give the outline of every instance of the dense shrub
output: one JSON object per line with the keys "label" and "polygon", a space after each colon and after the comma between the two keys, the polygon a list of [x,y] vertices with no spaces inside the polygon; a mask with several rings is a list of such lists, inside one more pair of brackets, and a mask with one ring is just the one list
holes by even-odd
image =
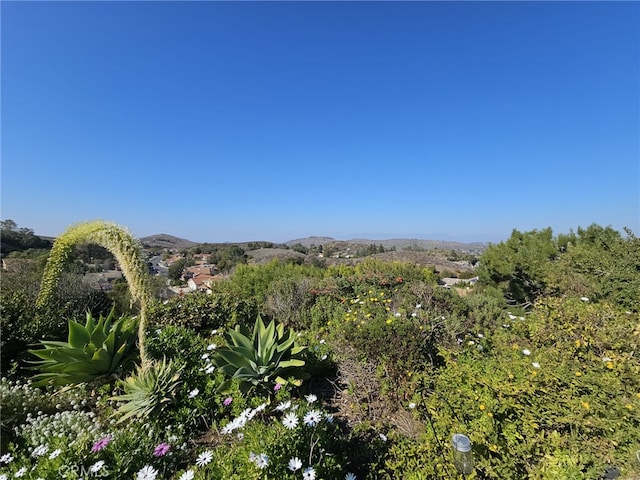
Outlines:
{"label": "dense shrub", "polygon": [[[474,445],[478,474],[484,478],[558,478],[585,479],[600,478],[608,464],[615,464],[625,473],[638,472],[634,456],[640,434],[640,363],[634,354],[638,347],[639,338],[632,336],[633,322],[624,311],[580,300],[562,301],[551,299],[536,306],[533,313],[524,317],[504,317],[505,326],[490,335],[467,336],[461,346],[441,350],[446,365],[433,376],[425,379],[417,411],[423,420],[433,424],[434,430],[427,429],[421,442],[432,445],[422,449],[438,450],[422,468],[412,472],[403,470],[404,449],[393,450],[386,463],[394,478],[426,478],[438,470],[439,459],[448,457],[447,449],[442,447],[455,431],[469,435]],[[408,458],[406,465],[414,465]]]}
{"label": "dense shrub", "polygon": [[249,322],[252,314],[254,319],[257,312],[257,305],[239,296],[228,284],[223,283],[215,286],[212,294],[197,292],[186,295],[177,296],[163,302],[155,302],[149,309],[148,313],[151,327],[156,328],[168,325],[181,326],[195,330],[204,332],[210,329],[222,328],[231,326],[238,322]]}

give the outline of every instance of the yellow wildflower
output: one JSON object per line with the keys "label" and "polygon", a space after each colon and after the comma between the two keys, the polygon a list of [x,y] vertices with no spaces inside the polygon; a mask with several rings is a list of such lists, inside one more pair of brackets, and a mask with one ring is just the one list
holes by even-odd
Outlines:
{"label": "yellow wildflower", "polygon": [[575,374],[575,376],[579,377],[582,376],[582,373],[578,371],[576,371]]}
{"label": "yellow wildflower", "polygon": [[590,408],[590,404],[587,402],[582,402],[582,406],[587,410],[591,409]]}
{"label": "yellow wildflower", "polygon": [[633,409],[633,405],[630,404],[630,403],[626,403],[628,404],[625,404],[625,408],[629,409],[627,410],[631,410]]}
{"label": "yellow wildflower", "polygon": [[489,450],[495,452],[499,451],[498,450],[498,446],[495,444],[493,444],[489,446]]}
{"label": "yellow wildflower", "polygon": [[480,404],[479,407],[480,410],[485,410],[485,408],[486,408],[484,404]]}
{"label": "yellow wildflower", "polygon": [[614,366],[612,362],[608,362],[607,361],[606,366],[609,369],[613,369],[614,367]]}

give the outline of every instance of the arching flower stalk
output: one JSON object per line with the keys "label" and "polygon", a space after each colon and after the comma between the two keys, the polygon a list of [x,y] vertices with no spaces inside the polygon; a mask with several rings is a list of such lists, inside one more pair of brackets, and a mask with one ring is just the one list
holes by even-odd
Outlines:
{"label": "arching flower stalk", "polygon": [[140,315],[138,331],[138,344],[140,352],[141,362],[143,368],[149,365],[146,350],[146,309],[152,297],[147,267],[143,259],[141,247],[139,243],[128,230],[111,222],[97,221],[92,221],[71,226],[55,240],[46,265],[41,288],[37,301],[37,306],[41,307],[48,304],[55,294],[61,277],[71,257],[74,247],[79,244],[88,243],[96,244],[110,251],[116,258],[128,283],[133,300],[139,302],[140,308]]}

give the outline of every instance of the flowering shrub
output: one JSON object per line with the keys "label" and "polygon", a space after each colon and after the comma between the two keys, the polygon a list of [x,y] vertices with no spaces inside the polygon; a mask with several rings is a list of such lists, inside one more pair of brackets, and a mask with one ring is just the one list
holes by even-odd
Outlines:
{"label": "flowering shrub", "polygon": [[[418,445],[407,439],[401,447],[392,450],[386,463],[395,478],[417,478],[409,470],[423,476],[433,476],[446,467],[450,453],[447,443],[451,433],[462,432],[471,437],[476,457],[477,472],[485,478],[560,478],[583,479],[599,478],[611,463],[625,472],[637,474],[638,466],[634,457],[640,435],[640,363],[633,353],[637,351],[639,339],[630,334],[630,315],[604,305],[595,306],[576,300],[548,300],[540,304],[527,316],[506,315],[494,330],[472,340],[468,337],[459,347],[440,350],[446,363],[432,378],[425,378],[416,411],[422,420],[434,427],[426,430]],[[409,459],[417,451],[431,459],[419,467]]]}
{"label": "flowering shrub", "polygon": [[286,400],[270,406],[264,403],[244,411],[220,430],[221,437],[217,442],[226,447],[203,451],[192,466],[187,467],[182,475],[192,470],[195,479],[222,478],[229,479],[268,478],[292,479],[297,478],[329,478],[334,479],[343,478],[349,473],[347,453],[344,447],[344,437],[333,417],[323,408],[315,395],[310,394],[303,400]]}
{"label": "flowering shrub", "polygon": [[[370,261],[357,265],[318,269],[290,265],[242,266],[236,279],[216,283],[212,297],[198,294],[155,304],[149,311],[155,330],[149,330],[147,370],[141,370],[128,398],[155,415],[130,416],[126,422],[116,423],[113,385],[89,385],[70,391],[38,390],[22,383],[0,382],[2,401],[2,453],[0,457],[0,478],[81,479],[96,476],[142,480],[265,479],[415,479],[456,477],[450,438],[456,432],[470,436],[476,465],[469,478],[595,479],[618,469],[626,480],[640,475],[636,453],[640,436],[640,323],[635,307],[609,305],[601,295],[595,303],[586,290],[555,291],[524,311],[523,305],[509,310],[495,288],[476,287],[461,296],[437,286],[431,269]],[[258,312],[283,313],[289,322],[305,327],[299,334],[279,337],[309,345],[296,363],[310,380],[300,385],[280,383],[273,375],[261,382],[262,390],[243,389],[240,377],[227,382],[224,393],[218,389],[227,373],[213,360],[225,345],[235,344],[238,363],[250,358],[241,338],[224,340],[229,327],[255,317]],[[266,348],[269,327],[262,326],[259,341]],[[629,266],[623,275],[633,277],[639,273]],[[158,360],[165,358],[174,366],[163,368]],[[589,261],[598,264],[594,251]]]}
{"label": "flowering shrub", "polygon": [[2,413],[0,420],[3,430],[9,430],[23,423],[29,415],[38,412],[47,414],[78,406],[83,402],[83,392],[77,388],[56,393],[53,397],[54,391],[35,388],[29,380],[24,381],[18,380],[13,381],[3,377],[0,381],[0,403],[2,407]]}

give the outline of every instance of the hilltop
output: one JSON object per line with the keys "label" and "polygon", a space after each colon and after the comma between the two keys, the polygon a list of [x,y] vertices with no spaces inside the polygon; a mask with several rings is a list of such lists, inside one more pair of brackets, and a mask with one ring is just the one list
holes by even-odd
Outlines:
{"label": "hilltop", "polygon": [[184,250],[198,245],[199,243],[182,238],[167,234],[156,234],[149,236],[143,237],[139,239],[144,247],[158,247],[176,250]]}

